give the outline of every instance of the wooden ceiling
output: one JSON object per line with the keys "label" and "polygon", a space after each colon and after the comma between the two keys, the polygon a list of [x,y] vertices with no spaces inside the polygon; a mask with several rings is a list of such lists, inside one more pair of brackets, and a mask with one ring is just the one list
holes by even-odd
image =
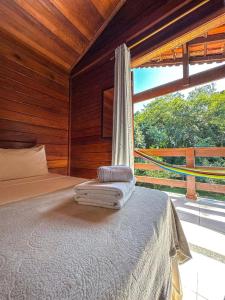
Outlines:
{"label": "wooden ceiling", "polygon": [[[225,24],[216,28],[212,29],[198,37],[186,43],[188,52],[189,60],[189,64],[196,64],[215,62],[220,62],[225,61]],[[161,55],[153,58],[139,67],[157,67],[164,66],[181,65],[183,62],[183,46],[177,47],[162,53]]]}
{"label": "wooden ceiling", "polygon": [[96,39],[114,15],[119,9],[125,1],[117,0],[0,0],[0,32],[9,35],[22,44],[43,56],[66,71],[70,71],[73,66],[79,61]]}

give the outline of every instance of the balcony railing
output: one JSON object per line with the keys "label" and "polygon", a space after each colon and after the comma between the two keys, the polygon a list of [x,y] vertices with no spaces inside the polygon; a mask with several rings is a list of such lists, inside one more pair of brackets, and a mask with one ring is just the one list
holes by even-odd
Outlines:
{"label": "balcony railing", "polygon": [[[219,184],[198,182],[196,178],[192,176],[187,176],[185,180],[181,180],[162,178],[153,177],[147,176],[136,176],[138,182],[147,183],[172,187],[186,188],[186,196],[188,199],[197,200],[197,194],[196,190],[200,190],[225,194],[225,180],[223,184]],[[186,166],[191,168],[195,167],[199,167],[204,168],[204,166],[199,166],[195,165],[196,157],[225,157],[225,147],[214,147],[196,148],[182,148],[152,149],[148,149],[148,153],[150,156],[165,157],[185,157]],[[150,163],[135,163],[135,169],[146,170],[156,170],[163,171],[163,169],[157,166]],[[225,167],[208,167],[207,165],[206,169],[220,169],[225,171]],[[134,157],[139,157],[136,153]]]}

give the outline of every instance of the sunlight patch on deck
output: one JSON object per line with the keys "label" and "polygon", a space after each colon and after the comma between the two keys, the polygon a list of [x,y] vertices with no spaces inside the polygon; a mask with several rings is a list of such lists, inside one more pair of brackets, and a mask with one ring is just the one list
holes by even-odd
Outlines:
{"label": "sunlight patch on deck", "polygon": [[210,213],[205,213],[201,211],[200,212],[198,211],[192,210],[187,208],[176,206],[176,209],[179,211],[187,213],[198,216],[202,218],[211,219],[209,220],[217,221],[225,223],[225,217],[216,215],[208,214]]}
{"label": "sunlight patch on deck", "polygon": [[199,247],[206,249],[217,254],[221,255],[225,257],[224,247],[225,243],[225,235],[222,234],[210,229],[194,224],[190,223],[186,221],[181,221],[183,229],[187,238],[188,242]]}
{"label": "sunlight patch on deck", "polygon": [[220,208],[210,205],[209,205],[198,203],[197,203],[188,202],[184,204],[187,206],[196,207],[198,208],[210,210],[216,212],[220,212],[225,213],[225,206],[224,208]]}

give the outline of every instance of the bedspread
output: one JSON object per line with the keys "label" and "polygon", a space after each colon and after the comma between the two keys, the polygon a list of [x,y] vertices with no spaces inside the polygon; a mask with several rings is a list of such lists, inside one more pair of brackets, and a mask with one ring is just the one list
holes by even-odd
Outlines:
{"label": "bedspread", "polygon": [[33,300],[40,299],[107,300],[163,300],[171,299],[172,267],[177,261],[184,262],[190,258],[190,252],[174,207],[166,194],[162,192],[137,186],[135,191],[123,209],[118,211],[102,208],[79,205],[73,201],[73,189],[69,188],[26,200],[0,206],[0,299],[24,299]]}

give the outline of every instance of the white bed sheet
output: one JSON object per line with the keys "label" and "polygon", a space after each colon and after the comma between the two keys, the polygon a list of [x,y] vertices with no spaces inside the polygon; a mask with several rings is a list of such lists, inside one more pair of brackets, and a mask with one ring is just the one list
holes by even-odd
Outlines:
{"label": "white bed sheet", "polygon": [[[10,189],[6,199],[16,201],[19,192],[20,201],[24,197],[24,201],[2,205],[0,211],[0,299],[24,299],[30,300],[47,299],[62,300],[66,299],[78,300],[171,300],[172,290],[174,294],[173,299],[181,299],[177,268],[177,262],[184,262],[190,258],[190,252],[179,221],[173,206],[167,195],[159,191],[137,187],[131,198],[119,212],[108,209],[78,205],[73,200],[73,185],[79,183],[85,179],[51,175],[46,178],[33,179],[29,181],[19,180],[13,183],[5,182],[1,187],[0,191]],[[172,288],[172,278],[178,281],[176,285],[177,290]],[[0,195],[3,200],[5,195]]]}

